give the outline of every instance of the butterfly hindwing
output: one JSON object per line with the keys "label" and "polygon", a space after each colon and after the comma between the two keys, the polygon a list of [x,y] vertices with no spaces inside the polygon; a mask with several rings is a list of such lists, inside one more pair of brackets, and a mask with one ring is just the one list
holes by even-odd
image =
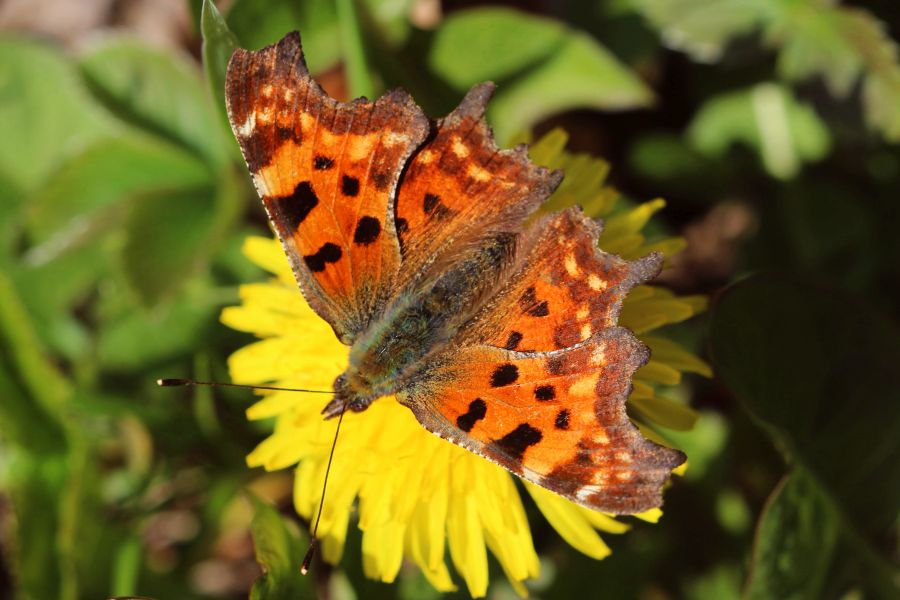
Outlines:
{"label": "butterfly hindwing", "polygon": [[524,237],[518,270],[461,335],[461,340],[472,340],[507,349],[522,351],[550,351],[572,346],[591,337],[595,333],[616,324],[621,304],[629,290],[655,276],[661,267],[663,257],[654,253],[632,263],[597,249],[600,224],[586,217],[579,208],[574,207],[538,221]]}
{"label": "butterfly hindwing", "polygon": [[342,341],[350,344],[392,293],[400,259],[393,200],[403,166],[428,133],[429,121],[407,93],[396,89],[373,102],[360,99],[344,104],[329,97],[309,75],[304,62],[298,34],[294,32],[275,45],[253,52],[237,49],[228,66],[226,93],[229,118],[256,186],[310,306],[331,324]]}
{"label": "butterfly hindwing", "polygon": [[649,357],[646,348],[625,328],[610,326],[573,348],[545,353],[524,353],[486,346],[463,347],[436,358],[419,380],[398,396],[428,430],[497,463],[520,476],[587,507],[611,513],[635,513],[660,505],[662,486],[673,468],[685,460],[682,454],[646,440],[628,418],[624,407],[632,374]]}

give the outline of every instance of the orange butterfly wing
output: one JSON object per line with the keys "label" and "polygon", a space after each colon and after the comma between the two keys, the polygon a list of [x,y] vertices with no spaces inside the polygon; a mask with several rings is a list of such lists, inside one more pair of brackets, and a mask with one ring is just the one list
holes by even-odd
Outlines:
{"label": "orange butterfly wing", "polygon": [[400,275],[403,285],[449,267],[455,258],[499,232],[514,232],[520,230],[524,221],[560,183],[563,173],[536,166],[529,161],[524,145],[507,151],[497,148],[484,117],[485,107],[493,92],[494,84],[484,83],[472,88],[456,110],[438,122],[434,136],[411,160],[399,189],[396,206],[397,224],[403,251],[403,268]]}
{"label": "orange butterfly wing", "polygon": [[393,204],[400,173],[414,150],[424,141],[429,129],[429,121],[407,93],[396,89],[372,103],[362,98],[343,104],[327,96],[306,70],[298,33],[291,33],[275,45],[256,52],[236,50],[227,70],[226,96],[229,119],[264,205],[288,256],[299,284],[311,306],[333,326],[339,338],[348,345],[369,323],[392,294],[400,259]]}
{"label": "orange butterfly wing", "polygon": [[549,351],[569,347],[616,323],[625,295],[636,285],[655,277],[662,265],[662,256],[654,253],[632,263],[598,250],[597,245],[601,228],[599,224],[583,215],[579,208],[574,207],[537,222],[524,236],[518,270],[484,310],[478,315],[462,334],[461,343],[469,341],[519,351]]}
{"label": "orange butterfly wing", "polygon": [[524,353],[484,346],[465,347],[436,358],[420,381],[398,396],[428,430],[489,459],[528,480],[560,494],[588,508],[616,514],[632,514],[661,505],[661,488],[673,468],[683,462],[684,455],[646,440],[628,418],[624,409],[632,374],[647,358],[648,352],[627,329],[614,327],[605,329],[576,347],[549,353]]}
{"label": "orange butterfly wing", "polygon": [[646,362],[650,352],[626,329],[615,326],[622,300],[630,288],[656,274],[661,262],[655,254],[631,263],[596,249],[599,227],[581,214],[580,209],[571,209],[537,222],[522,238],[525,245],[530,236],[534,241],[519,259],[519,268],[497,294],[461,333],[453,347],[435,356],[421,376],[399,395],[427,429],[495,462],[517,474],[589,508],[615,513],[637,513],[661,505],[661,488],[673,468],[684,461],[683,454],[646,440],[629,420],[624,407],[634,371]]}

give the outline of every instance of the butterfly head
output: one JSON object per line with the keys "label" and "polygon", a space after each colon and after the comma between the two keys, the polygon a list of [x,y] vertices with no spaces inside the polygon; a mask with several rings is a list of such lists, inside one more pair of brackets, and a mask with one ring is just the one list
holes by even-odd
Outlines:
{"label": "butterfly head", "polygon": [[335,397],[327,404],[322,413],[326,419],[336,417],[346,410],[357,412],[363,412],[375,400],[385,394],[374,391],[370,383],[358,370],[349,369],[335,379],[333,386]]}

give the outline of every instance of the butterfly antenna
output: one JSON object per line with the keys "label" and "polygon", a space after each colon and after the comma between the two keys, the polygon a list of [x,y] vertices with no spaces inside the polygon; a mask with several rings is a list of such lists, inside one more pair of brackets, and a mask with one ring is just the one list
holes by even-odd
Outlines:
{"label": "butterfly antenna", "polygon": [[[300,568],[301,574],[306,575],[313,560],[318,543],[317,534],[325,499],[328,479],[333,460],[339,433],[346,406],[343,406],[338,419],[334,437],[327,464],[320,501],[309,547]],[[157,380],[157,384],[162,387],[198,386],[223,387],[285,391],[334,394],[334,391],[317,390],[256,385],[247,385],[216,382],[207,382],[188,379],[165,378]]]}
{"label": "butterfly antenna", "polygon": [[253,389],[300,392],[333,394],[334,390],[319,390],[279,387],[259,385],[247,385],[218,382],[209,382],[186,379],[164,378],[157,380],[157,385],[164,387],[195,386],[224,387],[248,389]]}
{"label": "butterfly antenna", "polygon": [[324,504],[328,479],[334,455],[340,429],[346,406],[345,404],[341,409],[337,423],[335,434],[327,464],[320,501],[317,514],[312,533],[310,544],[300,568],[301,574],[306,575],[313,560],[318,543],[317,532]]}

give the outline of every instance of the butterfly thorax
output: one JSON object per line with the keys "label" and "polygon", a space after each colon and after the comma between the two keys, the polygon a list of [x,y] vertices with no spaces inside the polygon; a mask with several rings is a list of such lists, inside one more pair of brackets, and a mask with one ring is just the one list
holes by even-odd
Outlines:
{"label": "butterfly thorax", "polygon": [[433,356],[448,350],[448,346],[484,304],[487,290],[496,289],[499,280],[504,278],[514,252],[516,238],[513,234],[499,233],[484,241],[480,247],[470,248],[458,255],[451,268],[445,270],[438,276],[410,286],[410,292],[398,295],[378,318],[374,319],[355,340],[351,348],[347,370],[334,381],[335,398],[325,410],[326,417],[337,415],[343,405],[354,411],[361,411],[378,398],[395,394],[422,369],[427,368]]}

